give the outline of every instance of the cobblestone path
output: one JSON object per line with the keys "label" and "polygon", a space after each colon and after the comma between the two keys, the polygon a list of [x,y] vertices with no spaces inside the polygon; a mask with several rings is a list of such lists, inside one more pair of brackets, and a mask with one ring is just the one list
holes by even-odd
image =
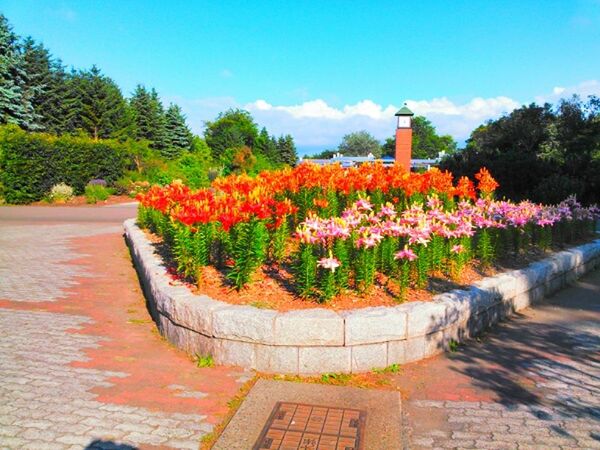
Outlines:
{"label": "cobblestone path", "polygon": [[31,224],[0,221],[0,448],[18,449],[107,448],[198,448],[201,437],[212,429],[227,410],[227,403],[250,374],[237,369],[220,367],[200,369],[186,355],[170,346],[159,336],[150,320],[122,236],[122,227],[118,224]]}
{"label": "cobblestone path", "polygon": [[453,353],[406,366],[396,380],[406,399],[404,403],[407,448],[416,449],[446,448],[485,449],[600,449],[600,272],[596,271],[580,281],[573,287],[559,293],[546,304],[527,310],[516,320],[505,323],[477,341],[473,341]]}

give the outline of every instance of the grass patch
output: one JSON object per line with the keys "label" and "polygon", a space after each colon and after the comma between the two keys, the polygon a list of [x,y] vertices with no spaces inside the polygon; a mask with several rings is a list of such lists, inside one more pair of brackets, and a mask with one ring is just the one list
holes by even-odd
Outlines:
{"label": "grass patch", "polygon": [[400,365],[396,363],[393,364],[384,368],[375,368],[371,370],[376,374],[395,374],[399,373],[402,369]]}
{"label": "grass patch", "polygon": [[197,354],[195,355],[196,359],[196,366],[199,368],[204,368],[213,367],[214,365],[214,361],[212,355],[201,355]]}

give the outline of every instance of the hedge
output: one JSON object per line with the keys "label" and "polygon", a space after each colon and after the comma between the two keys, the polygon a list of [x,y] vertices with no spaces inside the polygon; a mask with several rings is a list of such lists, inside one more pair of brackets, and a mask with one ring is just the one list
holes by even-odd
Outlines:
{"label": "hedge", "polygon": [[129,161],[126,149],[119,142],[106,140],[94,141],[87,137],[64,135],[59,137],[42,133],[28,133],[15,126],[0,127],[0,183],[3,187],[3,194],[6,202],[14,204],[28,203],[41,200],[54,184],[63,182],[73,187],[76,194],[82,194],[87,183],[93,179],[104,179],[109,184],[113,183],[123,175]]}

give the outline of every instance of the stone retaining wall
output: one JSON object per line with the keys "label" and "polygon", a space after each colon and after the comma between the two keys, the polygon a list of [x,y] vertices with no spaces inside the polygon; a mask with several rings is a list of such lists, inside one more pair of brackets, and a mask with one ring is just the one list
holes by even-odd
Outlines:
{"label": "stone retaining wall", "polygon": [[436,296],[430,302],[411,302],[393,307],[375,307],[339,312],[318,308],[285,312],[230,304],[192,293],[184,286],[172,285],[161,259],[141,229],[131,219],[124,222],[125,234],[152,314],[162,334],[175,345],[191,354],[212,355],[216,363],[241,366],[267,372],[295,374],[312,374],[330,372],[356,372],[419,360],[443,351],[451,340],[461,341],[478,333],[514,312],[522,309],[557,291],[593,268],[600,266],[600,240],[557,253],[524,269],[511,271],[481,280],[466,290],[456,290]]}

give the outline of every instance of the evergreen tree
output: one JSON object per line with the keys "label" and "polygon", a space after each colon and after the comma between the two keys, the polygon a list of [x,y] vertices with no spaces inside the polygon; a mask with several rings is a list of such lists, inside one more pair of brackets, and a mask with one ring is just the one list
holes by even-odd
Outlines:
{"label": "evergreen tree", "polygon": [[39,129],[59,134],[68,131],[64,119],[66,113],[63,101],[66,95],[66,75],[60,61],[55,61],[48,50],[40,43],[36,43],[33,39],[27,38],[23,44],[24,67],[28,77],[26,85],[26,90],[30,98]]}
{"label": "evergreen tree", "polygon": [[279,162],[293,166],[297,163],[298,158],[296,148],[292,136],[288,134],[279,138],[277,142],[277,147],[279,159],[278,163]]}
{"label": "evergreen tree", "polygon": [[29,94],[26,89],[27,81],[27,74],[25,70],[25,63],[18,40],[18,36],[14,33],[5,16],[0,13],[0,123],[11,123],[16,124],[26,129],[36,129],[36,118]]}
{"label": "evergreen tree", "polygon": [[265,157],[268,161],[273,162],[279,162],[277,147],[277,141],[272,137],[268,133],[265,127],[263,127],[260,132],[255,141],[254,146],[254,151],[257,155],[261,155]]}
{"label": "evergreen tree", "polygon": [[144,139],[150,142],[152,148],[160,150],[165,148],[166,144],[165,139],[165,118],[162,105],[155,90],[148,91],[143,85],[138,85],[135,90],[130,100],[135,130],[135,137],[138,139]]}
{"label": "evergreen tree", "polygon": [[93,66],[89,71],[82,71],[77,75],[76,90],[78,101],[81,127],[92,137],[96,140],[100,138],[108,138],[120,131],[124,124],[124,119],[126,112],[126,104],[120,90],[113,80],[103,75],[97,67]]}
{"label": "evergreen tree", "polygon": [[168,108],[165,114],[165,147],[160,153],[167,158],[172,159],[178,156],[185,150],[189,150],[191,146],[192,134],[187,125],[183,114],[179,106],[172,103]]}

